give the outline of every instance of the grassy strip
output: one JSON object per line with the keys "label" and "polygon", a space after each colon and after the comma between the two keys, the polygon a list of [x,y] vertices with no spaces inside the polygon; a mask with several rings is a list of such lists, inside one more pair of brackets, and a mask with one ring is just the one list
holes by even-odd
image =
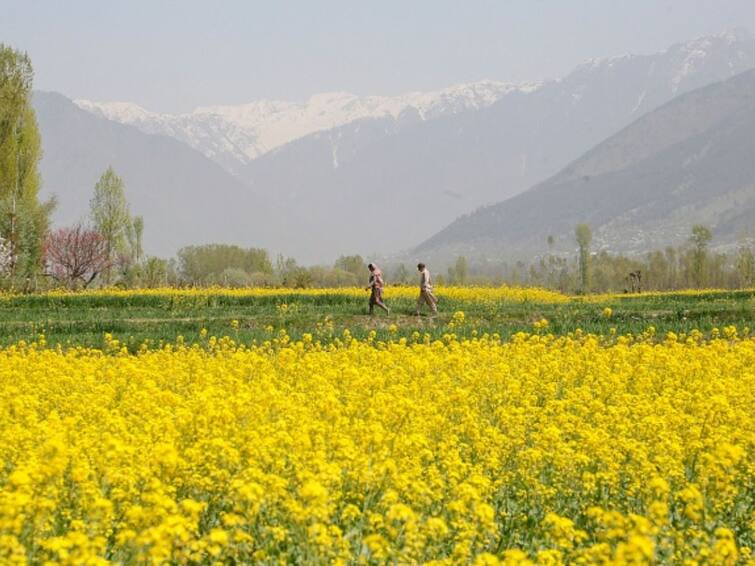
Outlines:
{"label": "grassy strip", "polygon": [[[755,299],[752,291],[734,291],[626,296],[605,296],[599,301],[594,297],[576,298],[562,304],[528,301],[519,302],[459,299],[440,296],[440,314],[434,318],[413,316],[414,302],[411,298],[386,296],[393,311],[388,315],[366,316],[366,297],[338,293],[315,295],[292,293],[265,296],[212,294],[208,295],[45,295],[4,297],[0,304],[0,344],[8,345],[22,340],[33,341],[43,332],[49,344],[101,346],[104,333],[112,333],[134,349],[146,340],[154,344],[174,341],[179,334],[189,341],[199,340],[203,328],[210,335],[229,335],[246,342],[266,340],[282,329],[296,339],[309,332],[325,342],[341,335],[347,328],[354,337],[363,338],[374,332],[377,338],[409,337],[417,331],[437,339],[450,332],[460,337],[496,333],[505,338],[522,331],[531,331],[534,324],[543,319],[548,321],[547,330],[561,335],[580,330],[600,334],[637,334],[653,326],[659,334],[688,332],[694,328],[709,333],[713,328],[734,325],[741,330],[755,323]],[[463,325],[454,319],[454,313],[462,311],[465,315]]]}

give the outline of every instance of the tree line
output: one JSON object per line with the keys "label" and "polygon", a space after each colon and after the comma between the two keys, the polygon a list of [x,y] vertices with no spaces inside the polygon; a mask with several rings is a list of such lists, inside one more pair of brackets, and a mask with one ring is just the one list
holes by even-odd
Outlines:
{"label": "tree line", "polygon": [[[755,245],[752,237],[742,239],[735,249],[727,253],[711,249],[710,244],[713,238],[713,231],[705,225],[692,225],[688,239],[683,244],[650,251],[642,255],[630,256],[603,251],[595,252],[591,251],[592,231],[588,225],[580,224],[575,227],[574,238],[576,254],[547,253],[529,262],[520,261],[510,262],[491,260],[478,260],[467,267],[466,260],[462,262],[466,275],[463,282],[469,284],[507,284],[540,286],[568,293],[636,292],[701,288],[749,288],[755,286]],[[455,275],[455,268],[449,268],[446,281],[459,283],[463,281]]]}

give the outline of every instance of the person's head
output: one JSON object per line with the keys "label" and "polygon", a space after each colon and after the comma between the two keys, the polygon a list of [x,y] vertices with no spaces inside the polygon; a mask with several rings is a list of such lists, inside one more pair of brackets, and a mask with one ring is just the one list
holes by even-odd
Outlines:
{"label": "person's head", "polygon": [[368,268],[371,272],[375,270],[376,268],[376,267],[373,263],[369,263],[371,264],[368,264]]}
{"label": "person's head", "polygon": [[425,268],[425,264],[421,262],[417,264],[417,267],[418,271],[423,271]]}

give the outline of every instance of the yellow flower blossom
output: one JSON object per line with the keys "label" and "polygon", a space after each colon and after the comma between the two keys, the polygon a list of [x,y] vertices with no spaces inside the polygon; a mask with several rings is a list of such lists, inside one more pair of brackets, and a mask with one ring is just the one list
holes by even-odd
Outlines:
{"label": "yellow flower blossom", "polygon": [[297,339],[275,330],[263,344],[242,344],[227,336],[210,337],[197,344],[174,342],[128,354],[113,336],[105,336],[101,348],[56,348],[18,343],[0,350],[0,564],[302,563],[572,564],[739,564],[752,560],[752,479],[755,468],[755,338],[725,328],[709,339],[691,331],[674,339],[650,339],[654,332],[611,338],[580,331],[563,337],[550,334],[546,325],[506,340],[487,334],[468,339],[424,333],[403,341],[357,338],[347,331],[322,344],[315,330]]}

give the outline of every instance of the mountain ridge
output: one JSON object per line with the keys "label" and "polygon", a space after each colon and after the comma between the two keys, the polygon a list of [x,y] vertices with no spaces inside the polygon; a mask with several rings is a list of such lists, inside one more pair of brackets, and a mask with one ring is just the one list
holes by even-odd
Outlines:
{"label": "mountain ridge", "polygon": [[[681,94],[755,67],[755,39],[743,32],[731,32],[674,45],[660,53],[616,57],[590,61],[561,79],[542,82],[534,86],[510,88],[492,103],[486,98],[482,107],[455,112],[449,102],[444,103],[448,112],[435,116],[413,106],[349,121],[337,127],[316,131],[279,146],[251,160],[238,161],[231,154],[242,153],[248,131],[238,131],[242,144],[221,127],[219,138],[227,147],[211,161],[232,172],[236,183],[247,187],[251,196],[234,199],[253,208],[256,201],[264,198],[276,212],[268,232],[252,239],[308,263],[329,262],[342,254],[407,250],[449,225],[461,214],[511,197],[547,179],[632,121]],[[227,221],[213,232],[224,236],[240,229]],[[234,213],[246,205],[233,203]],[[335,95],[336,107],[345,103]],[[471,93],[465,100],[475,100]]]}
{"label": "mountain ridge", "polygon": [[[422,119],[431,119],[436,116],[484,107],[496,101],[502,94],[518,90],[534,90],[538,86],[533,84],[517,85],[493,81],[480,81],[475,83],[461,84],[430,92],[412,92],[396,96],[359,96],[345,92],[330,92],[314,94],[304,103],[279,100],[260,100],[238,105],[216,105],[199,107],[188,113],[176,114],[151,112],[133,103],[121,102],[97,102],[81,99],[75,101],[81,108],[112,120],[134,126],[148,133],[161,133],[181,140],[232,171],[278,147],[310,134],[331,129],[365,118],[397,117],[410,108],[416,109]],[[216,140],[207,139],[213,134],[217,136]]]}
{"label": "mountain ridge", "polygon": [[[730,76],[736,71],[755,67],[755,43],[749,35],[735,34],[703,39],[675,46],[659,54],[606,59],[586,65],[560,80],[546,83],[531,93],[513,92],[486,108],[423,121],[407,112],[399,125],[394,119],[364,120],[296,140],[248,164],[238,173],[262,194],[274,194],[283,208],[313,235],[296,246],[296,253],[308,258],[320,258],[323,250],[352,254],[364,249],[409,249],[449,224],[462,213],[506,199],[546,179],[633,120],[682,93]],[[376,219],[381,233],[376,244],[361,228],[366,217]],[[707,56],[699,56],[704,46]]]}
{"label": "mountain ridge", "polygon": [[86,220],[94,186],[101,173],[110,165],[124,179],[132,213],[145,218],[145,247],[148,254],[173,255],[181,246],[211,241],[268,245],[274,242],[267,237],[270,205],[267,201],[199,152],[167,136],[145,134],[137,129],[98,117],[82,110],[63,95],[37,91],[32,98],[39,123],[43,147],[40,171],[43,181],[41,195],[55,195],[59,204],[52,218],[57,225],[67,225]]}
{"label": "mountain ridge", "polygon": [[[730,79],[684,94],[642,117],[595,147],[551,178],[512,198],[461,217],[414,249],[415,253],[439,254],[439,250],[480,254],[495,249],[514,249],[520,254],[544,253],[546,236],[556,236],[556,249],[566,250],[574,246],[571,232],[577,223],[587,223],[593,226],[596,248],[628,253],[640,253],[662,244],[682,243],[686,239],[693,224],[700,223],[712,226],[719,246],[733,245],[740,232],[752,229],[755,220],[755,70],[750,70]],[[623,156],[620,162],[615,161],[615,154]]]}
{"label": "mountain ridge", "polygon": [[[274,149],[313,133],[325,131],[367,118],[397,117],[406,110],[417,109],[421,120],[487,107],[513,92],[532,93],[549,84],[557,84],[574,76],[649,56],[667,56],[680,59],[678,72],[671,78],[673,94],[679,90],[686,76],[694,74],[695,66],[705,59],[714,43],[731,45],[753,41],[748,30],[736,29],[675,44],[663,51],[649,55],[629,54],[587,60],[564,77],[533,82],[511,83],[487,79],[475,82],[458,84],[428,92],[416,91],[393,96],[366,95],[362,96],[336,91],[312,94],[305,102],[262,99],[235,105],[203,105],[187,113],[154,113],[132,102],[98,102],[82,99],[73,101],[81,108],[114,121],[134,126],[147,133],[161,133],[183,141],[234,173],[242,166]],[[642,94],[637,101],[635,111],[639,111],[643,102]]]}

